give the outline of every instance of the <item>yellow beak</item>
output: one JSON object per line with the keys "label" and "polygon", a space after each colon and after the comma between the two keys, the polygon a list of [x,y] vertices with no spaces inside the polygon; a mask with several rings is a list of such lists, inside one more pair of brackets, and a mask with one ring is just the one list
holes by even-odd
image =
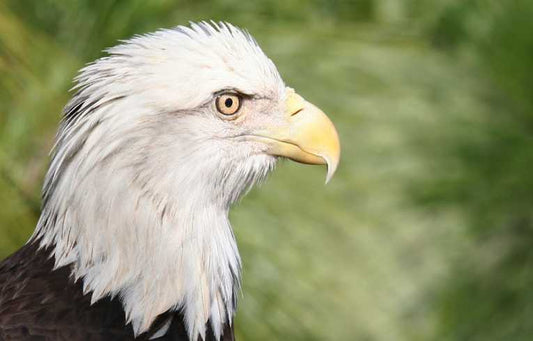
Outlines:
{"label": "yellow beak", "polygon": [[286,157],[295,161],[307,164],[326,164],[328,168],[326,183],[331,179],[338,165],[340,157],[340,144],[337,132],[333,124],[330,120],[322,111],[312,104],[306,101],[291,88],[287,88],[286,111],[286,125],[273,127],[262,131],[258,137],[263,137],[265,143],[269,146],[268,153],[277,156]]}

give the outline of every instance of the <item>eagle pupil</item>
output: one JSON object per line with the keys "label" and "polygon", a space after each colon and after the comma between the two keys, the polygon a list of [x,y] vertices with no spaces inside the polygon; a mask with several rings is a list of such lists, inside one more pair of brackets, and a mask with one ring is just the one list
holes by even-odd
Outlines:
{"label": "eagle pupil", "polygon": [[227,108],[230,108],[233,104],[233,100],[231,98],[227,98],[224,103]]}

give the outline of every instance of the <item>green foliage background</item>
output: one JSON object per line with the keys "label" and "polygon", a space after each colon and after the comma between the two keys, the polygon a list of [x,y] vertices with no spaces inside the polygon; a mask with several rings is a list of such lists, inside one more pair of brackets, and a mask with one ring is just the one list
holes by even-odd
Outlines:
{"label": "green foliage background", "polygon": [[203,19],[226,20],[248,29],[278,66],[286,82],[327,112],[338,127],[344,152],[336,178],[327,186],[322,186],[326,170],[286,162],[281,164],[265,185],[251,192],[231,214],[244,263],[244,288],[237,320],[238,337],[247,340],[530,340],[533,334],[533,25],[533,2],[526,0],[400,0],[324,0],[206,1],[145,0],[121,1],[6,0],[0,3],[0,257],[6,256],[28,240],[39,214],[39,192],[62,107],[68,101],[72,78],[80,67],[103,54],[101,50],[135,34]]}

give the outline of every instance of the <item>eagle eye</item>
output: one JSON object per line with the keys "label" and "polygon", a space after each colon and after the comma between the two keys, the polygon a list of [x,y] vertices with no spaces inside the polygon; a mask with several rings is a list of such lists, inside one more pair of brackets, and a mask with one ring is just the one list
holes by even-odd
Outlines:
{"label": "eagle eye", "polygon": [[241,98],[239,95],[232,93],[226,93],[219,95],[216,99],[216,107],[218,111],[222,114],[227,116],[235,114],[239,110],[241,106]]}

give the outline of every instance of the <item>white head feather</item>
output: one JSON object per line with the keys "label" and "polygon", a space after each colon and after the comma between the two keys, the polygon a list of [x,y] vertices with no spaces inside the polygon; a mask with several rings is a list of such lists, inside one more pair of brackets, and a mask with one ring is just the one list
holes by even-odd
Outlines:
{"label": "white head feather", "polygon": [[[136,334],[146,331],[157,316],[165,311],[182,309],[190,339],[204,337],[208,320],[216,336],[220,337],[224,322],[231,322],[235,309],[240,273],[240,259],[228,217],[229,207],[255,182],[263,178],[275,165],[275,158],[264,153],[264,146],[235,139],[250,129],[282,117],[285,88],[277,70],[250,35],[228,24],[198,23],[136,37],[108,50],[109,55],[84,68],[77,78],[77,93],[65,109],[65,116],[58,133],[52,162],[45,180],[42,214],[32,240],[39,240],[42,246],[52,246],[57,267],[71,264],[75,278],[83,281],[85,291],[91,293],[93,302],[107,295],[119,296]],[[227,121],[218,117],[212,100],[218,91],[232,89],[251,96],[245,104],[246,120]]]}

